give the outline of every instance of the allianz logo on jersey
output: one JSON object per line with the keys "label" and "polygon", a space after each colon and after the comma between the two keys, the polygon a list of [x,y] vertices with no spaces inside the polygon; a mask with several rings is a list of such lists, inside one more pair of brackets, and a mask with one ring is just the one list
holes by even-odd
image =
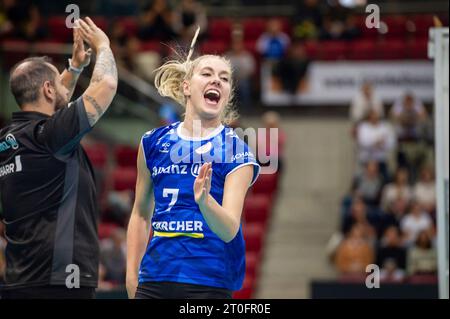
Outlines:
{"label": "allianz logo on jersey", "polygon": [[[180,164],[173,164],[168,166],[162,167],[154,166],[152,169],[152,177],[163,174],[173,174],[184,175],[188,174],[188,166],[190,165]],[[190,172],[192,176],[197,177],[199,173],[202,164],[200,163],[193,163],[190,168]]]}
{"label": "allianz logo on jersey", "polygon": [[0,144],[0,152],[2,152],[12,148],[12,149],[16,150],[19,146],[13,134],[9,134],[5,137],[5,141],[1,141]]}

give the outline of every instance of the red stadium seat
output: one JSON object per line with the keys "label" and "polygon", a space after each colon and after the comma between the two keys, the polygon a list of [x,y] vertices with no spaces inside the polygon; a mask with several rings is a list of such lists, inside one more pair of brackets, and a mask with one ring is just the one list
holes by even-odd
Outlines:
{"label": "red stadium seat", "polygon": [[428,37],[429,32],[429,28],[433,27],[434,25],[433,19],[433,15],[421,14],[422,15],[417,15],[413,17],[413,21],[415,25],[416,30],[415,32],[416,36],[421,37]]}
{"label": "red stadium seat", "polygon": [[209,21],[208,28],[208,36],[210,40],[219,41],[224,41],[228,44],[231,38],[232,26],[232,22],[230,19],[222,18],[218,18],[216,19],[212,19]]}
{"label": "red stadium seat", "polygon": [[135,168],[137,162],[138,148],[127,145],[119,145],[115,148],[114,152],[116,163],[118,166],[125,167],[131,167]]}
{"label": "red stadium seat", "polygon": [[262,194],[272,196],[277,189],[278,185],[278,174],[260,174],[258,178],[254,184],[253,185],[251,189],[252,194]]}
{"label": "red stadium seat", "polygon": [[386,16],[383,20],[386,24],[388,29],[386,35],[385,33],[385,37],[389,38],[404,39],[407,33],[406,25],[407,19],[405,16],[399,15],[389,15],[391,16]]}
{"label": "red stadium seat", "polygon": [[348,58],[352,60],[373,60],[377,58],[377,46],[375,42],[371,40],[365,40],[357,41],[359,40],[355,41],[352,41],[349,45],[349,49]]}
{"label": "red stadium seat", "polygon": [[248,18],[243,21],[243,25],[244,39],[247,40],[257,40],[260,36],[265,31],[267,22],[267,19],[263,18]]}
{"label": "red stadium seat", "polygon": [[66,16],[51,16],[53,17],[49,17],[47,22],[50,33],[53,40],[63,42],[71,42],[73,37],[73,30],[69,28],[66,27]]}
{"label": "red stadium seat", "polygon": [[246,276],[250,276],[256,278],[258,278],[260,267],[260,258],[258,253],[254,252],[246,252]]}
{"label": "red stadium seat", "polygon": [[98,235],[100,240],[103,239],[110,237],[113,231],[118,227],[117,225],[112,223],[103,222],[99,224],[98,229]]}
{"label": "red stadium seat", "polygon": [[320,54],[321,59],[328,60],[335,60],[344,59],[347,57],[348,49],[348,44],[344,42],[340,41],[325,41],[320,44],[321,49]]}
{"label": "red stadium seat", "polygon": [[411,59],[428,59],[428,39],[426,38],[419,38],[407,45],[407,57]]}
{"label": "red stadium seat", "polygon": [[119,22],[124,28],[128,36],[133,36],[137,34],[138,28],[138,23],[136,18],[134,17],[124,17],[120,19]]}
{"label": "red stadium seat", "polygon": [[246,245],[246,251],[250,252],[254,252],[260,254],[262,251],[262,247],[264,242],[265,232],[265,228],[263,224],[259,223],[245,223],[243,229],[243,234]]}
{"label": "red stadium seat", "polygon": [[407,282],[411,284],[437,284],[438,282],[438,278],[436,274],[414,274],[407,278]]}
{"label": "red stadium seat", "polygon": [[271,197],[264,194],[258,194],[256,195],[251,195],[246,198],[244,205],[243,214],[244,219],[246,223],[262,223],[265,227],[268,221],[271,209]]}
{"label": "red stadium seat", "polygon": [[380,42],[379,51],[379,59],[390,60],[404,59],[407,57],[406,50],[406,44],[405,40],[397,40],[391,39],[393,40],[386,40],[385,42],[381,43]]}
{"label": "red stadium seat", "polygon": [[224,53],[228,50],[229,46],[228,46],[227,42],[226,42],[218,40],[210,41],[212,40],[201,43],[200,50],[203,54],[216,54],[220,55]]}
{"label": "red stadium seat", "polygon": [[83,147],[93,166],[97,168],[103,169],[105,166],[107,162],[108,156],[108,146],[105,144],[99,143],[95,143],[97,144],[83,145]]}
{"label": "red stadium seat", "polygon": [[145,42],[141,42],[139,50],[142,52],[143,51],[151,51],[160,52],[161,50],[161,43],[158,41],[143,41]]}
{"label": "red stadium seat", "polygon": [[305,49],[307,56],[313,60],[317,58],[319,58],[319,54],[320,42],[314,41],[307,41],[303,44],[305,44]]}
{"label": "red stadium seat", "polygon": [[112,181],[113,189],[117,191],[131,190],[134,191],[136,183],[137,173],[136,169],[131,167],[117,167],[113,170],[112,175]]}

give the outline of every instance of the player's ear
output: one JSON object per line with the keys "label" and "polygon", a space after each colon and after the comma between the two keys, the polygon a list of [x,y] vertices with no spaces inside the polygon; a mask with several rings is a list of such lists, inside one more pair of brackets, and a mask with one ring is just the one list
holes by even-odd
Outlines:
{"label": "player's ear", "polygon": [[42,88],[42,93],[43,91],[44,98],[52,100],[54,97],[55,92],[55,88],[54,87],[50,81],[45,81]]}
{"label": "player's ear", "polygon": [[190,86],[190,84],[188,80],[184,80],[182,86],[183,90],[183,94],[188,97],[189,96],[191,95]]}

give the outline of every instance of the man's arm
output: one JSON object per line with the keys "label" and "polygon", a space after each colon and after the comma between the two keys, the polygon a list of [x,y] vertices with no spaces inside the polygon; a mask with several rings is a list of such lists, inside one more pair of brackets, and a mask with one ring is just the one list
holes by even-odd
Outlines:
{"label": "man's arm", "polygon": [[105,112],[111,103],[113,99],[117,89],[118,80],[116,63],[112,52],[110,46],[109,40],[105,33],[94,24],[91,19],[87,17],[86,22],[80,19],[79,21],[81,37],[91,46],[96,53],[96,62],[89,86],[83,94],[83,98],[90,125],[93,126]]}
{"label": "man's arm", "polygon": [[[80,70],[80,71],[90,63],[91,53],[91,49],[85,50],[84,43],[78,28],[73,28],[73,50],[72,54],[71,63],[72,67]],[[68,100],[70,101],[72,97],[76,84],[80,74],[76,72],[65,69],[61,75],[62,83],[69,91],[69,95]]]}

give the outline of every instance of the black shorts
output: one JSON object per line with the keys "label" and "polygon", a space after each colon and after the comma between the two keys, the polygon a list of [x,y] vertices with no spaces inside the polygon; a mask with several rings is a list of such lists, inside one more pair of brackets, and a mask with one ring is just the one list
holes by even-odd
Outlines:
{"label": "black shorts", "polygon": [[173,282],[145,282],[139,284],[135,295],[135,299],[232,299],[232,291],[227,289],[207,286]]}
{"label": "black shorts", "polygon": [[70,289],[64,286],[52,286],[41,286],[22,288],[4,290],[0,292],[1,299],[95,299],[95,288],[86,287],[74,288]]}

